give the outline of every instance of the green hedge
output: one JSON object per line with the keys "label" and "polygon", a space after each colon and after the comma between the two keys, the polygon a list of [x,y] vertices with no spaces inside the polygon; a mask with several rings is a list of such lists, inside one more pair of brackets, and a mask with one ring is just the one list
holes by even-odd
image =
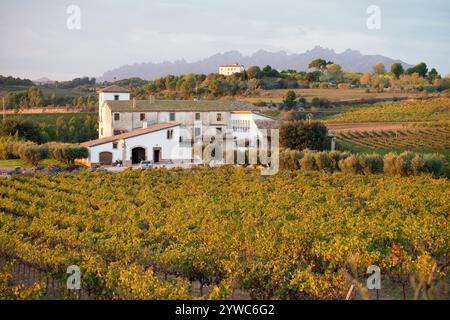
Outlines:
{"label": "green hedge", "polygon": [[288,170],[322,171],[331,173],[339,171],[347,173],[358,174],[374,174],[383,173],[391,175],[408,176],[426,173],[436,176],[440,176],[443,171],[443,161],[441,156],[432,154],[421,155],[410,152],[406,152],[399,154],[390,153],[384,156],[377,154],[366,154],[352,155],[344,152],[332,151],[325,151],[319,152],[308,150],[300,151],[285,149],[280,152],[280,168]]}
{"label": "green hedge", "polygon": [[19,158],[32,165],[37,166],[39,162],[47,158],[51,158],[73,166],[75,159],[86,158],[88,157],[88,149],[77,144],[61,143],[55,143],[55,142],[39,145],[33,142],[27,141],[19,141],[14,138],[0,138],[0,157],[4,157],[1,159]]}

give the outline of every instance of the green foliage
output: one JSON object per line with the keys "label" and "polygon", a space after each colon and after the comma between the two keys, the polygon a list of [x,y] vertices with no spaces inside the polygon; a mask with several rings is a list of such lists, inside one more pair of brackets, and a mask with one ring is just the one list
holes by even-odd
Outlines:
{"label": "green foliage", "polygon": [[19,115],[12,118],[7,118],[6,122],[0,125],[0,136],[6,137],[16,135],[21,139],[31,141],[38,143],[44,143],[50,141],[56,141],[78,143],[94,139],[98,136],[97,129],[98,126],[96,114],[90,114],[80,113],[78,114],[43,114]]}
{"label": "green foliage", "polygon": [[295,92],[296,91],[289,90],[285,93],[284,97],[283,102],[285,106],[287,109],[291,109],[296,106],[297,101],[296,103],[297,96]]}
{"label": "green foliage", "polygon": [[366,174],[375,174],[382,173],[384,169],[384,165],[383,158],[381,155],[375,154],[368,154],[360,156],[360,164],[362,168],[362,171]]}
{"label": "green foliage", "polygon": [[404,69],[402,64],[400,63],[393,63],[390,70],[392,74],[394,74],[397,79],[404,73]]}
{"label": "green foliage", "polygon": [[74,165],[74,160],[79,159],[84,159],[88,157],[88,149],[84,147],[75,144],[59,143],[52,142],[45,145],[49,149],[49,154],[52,158],[67,164],[70,165]]}
{"label": "green foliage", "polygon": [[350,155],[350,156],[346,158],[339,161],[339,167],[342,172],[347,173],[355,174],[359,174],[363,173],[363,169],[361,165],[361,160],[359,155]]}
{"label": "green foliage", "polygon": [[0,137],[0,160],[6,160],[14,158],[14,155],[11,153],[9,145],[19,140],[17,135],[15,136],[4,136]]}
{"label": "green foliage", "polygon": [[11,154],[34,166],[38,166],[39,162],[47,158],[49,154],[48,148],[44,145],[37,145],[36,143],[27,141],[28,142],[19,141],[9,143],[8,148]]}
{"label": "green foliage", "polygon": [[303,157],[303,153],[296,150],[284,149],[280,151],[279,157],[279,161],[280,169],[285,170],[296,170],[300,169],[300,161]]}
{"label": "green foliage", "polygon": [[386,69],[383,63],[378,63],[373,66],[373,70],[374,74],[382,75],[386,73]]}
{"label": "green foliage", "polygon": [[38,143],[44,142],[45,138],[41,129],[39,125],[31,121],[17,119],[11,118],[13,119],[8,119],[0,125],[0,136],[6,137],[10,136],[14,136],[16,135],[20,138],[26,140],[32,141]]}
{"label": "green foliage", "polygon": [[313,152],[307,151],[306,151],[300,161],[301,164],[301,168],[306,171],[310,171],[317,170],[316,158],[315,157]]}
{"label": "green foliage", "polygon": [[425,173],[431,174],[437,177],[441,175],[443,168],[443,164],[442,157],[435,155],[429,154],[425,155],[415,154],[411,152],[404,152],[399,155],[392,153],[385,155],[384,160],[384,169],[385,173],[392,175],[405,176],[416,175],[420,174]]}
{"label": "green foliage", "polygon": [[423,62],[422,62],[411,68],[407,69],[406,73],[409,74],[417,73],[418,75],[422,77],[426,77],[428,70],[427,65]]}
{"label": "green foliage", "polygon": [[302,150],[304,149],[323,150],[327,148],[328,141],[327,134],[327,128],[322,124],[317,122],[295,121],[290,121],[282,124],[280,128],[280,142],[281,146],[291,149]]}

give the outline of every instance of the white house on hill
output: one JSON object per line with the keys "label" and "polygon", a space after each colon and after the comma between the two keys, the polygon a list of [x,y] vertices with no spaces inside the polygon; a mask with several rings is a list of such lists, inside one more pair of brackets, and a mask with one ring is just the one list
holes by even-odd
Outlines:
{"label": "white house on hill", "polygon": [[99,163],[108,165],[120,159],[126,165],[138,163],[142,160],[150,160],[156,163],[161,162],[168,162],[189,161],[192,157],[193,141],[199,138],[221,135],[231,136],[237,144],[243,141],[248,141],[247,145],[256,144],[257,139],[260,134],[259,129],[266,128],[268,123],[276,123],[274,119],[258,113],[255,107],[247,102],[230,101],[182,100],[156,100],[152,95],[146,100],[131,99],[129,90],[114,85],[103,89],[99,90],[99,139],[83,143],[89,150],[89,162],[93,164]]}
{"label": "white house on hill", "polygon": [[229,64],[221,65],[219,68],[219,74],[221,75],[228,76],[236,73],[240,73],[245,71],[245,67],[238,63],[233,63],[235,64]]}

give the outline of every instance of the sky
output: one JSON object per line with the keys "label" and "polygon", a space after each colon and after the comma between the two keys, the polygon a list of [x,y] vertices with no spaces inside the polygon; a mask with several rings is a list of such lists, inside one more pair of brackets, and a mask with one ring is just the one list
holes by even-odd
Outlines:
{"label": "sky", "polygon": [[[67,80],[82,76],[96,77],[111,69],[127,64],[181,60],[194,61],[231,50],[237,50],[244,54],[251,54],[261,49],[268,51],[285,51],[289,53],[302,53],[318,45],[342,52],[348,48],[360,51],[364,54],[380,54],[412,64],[424,61],[430,67],[435,67],[443,75],[450,73],[450,0],[444,0],[314,0],[132,0],[0,0],[0,74],[24,77],[32,80],[45,77],[55,80]],[[373,14],[366,11],[370,5],[376,5],[380,10],[380,29],[368,28],[367,21]],[[79,15],[67,9],[72,5],[79,7]]]}

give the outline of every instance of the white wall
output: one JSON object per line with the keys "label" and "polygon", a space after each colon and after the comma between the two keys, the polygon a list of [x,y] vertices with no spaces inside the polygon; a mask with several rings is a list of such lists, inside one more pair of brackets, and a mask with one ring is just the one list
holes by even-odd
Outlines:
{"label": "white wall", "polygon": [[[89,161],[92,163],[99,163],[99,154],[104,151],[113,153],[113,157],[112,161],[120,160],[131,161],[132,153],[132,149],[136,147],[143,147],[146,151],[146,160],[153,160],[153,147],[161,147],[161,160],[175,160],[173,161],[189,160],[192,158],[192,147],[180,146],[179,140],[180,134],[180,126],[170,128],[125,139],[125,159],[123,159],[123,145],[122,141],[118,141],[118,149],[113,149],[113,143],[110,142],[95,146],[89,148]],[[173,135],[172,139],[167,139],[167,130],[173,130]]]}

